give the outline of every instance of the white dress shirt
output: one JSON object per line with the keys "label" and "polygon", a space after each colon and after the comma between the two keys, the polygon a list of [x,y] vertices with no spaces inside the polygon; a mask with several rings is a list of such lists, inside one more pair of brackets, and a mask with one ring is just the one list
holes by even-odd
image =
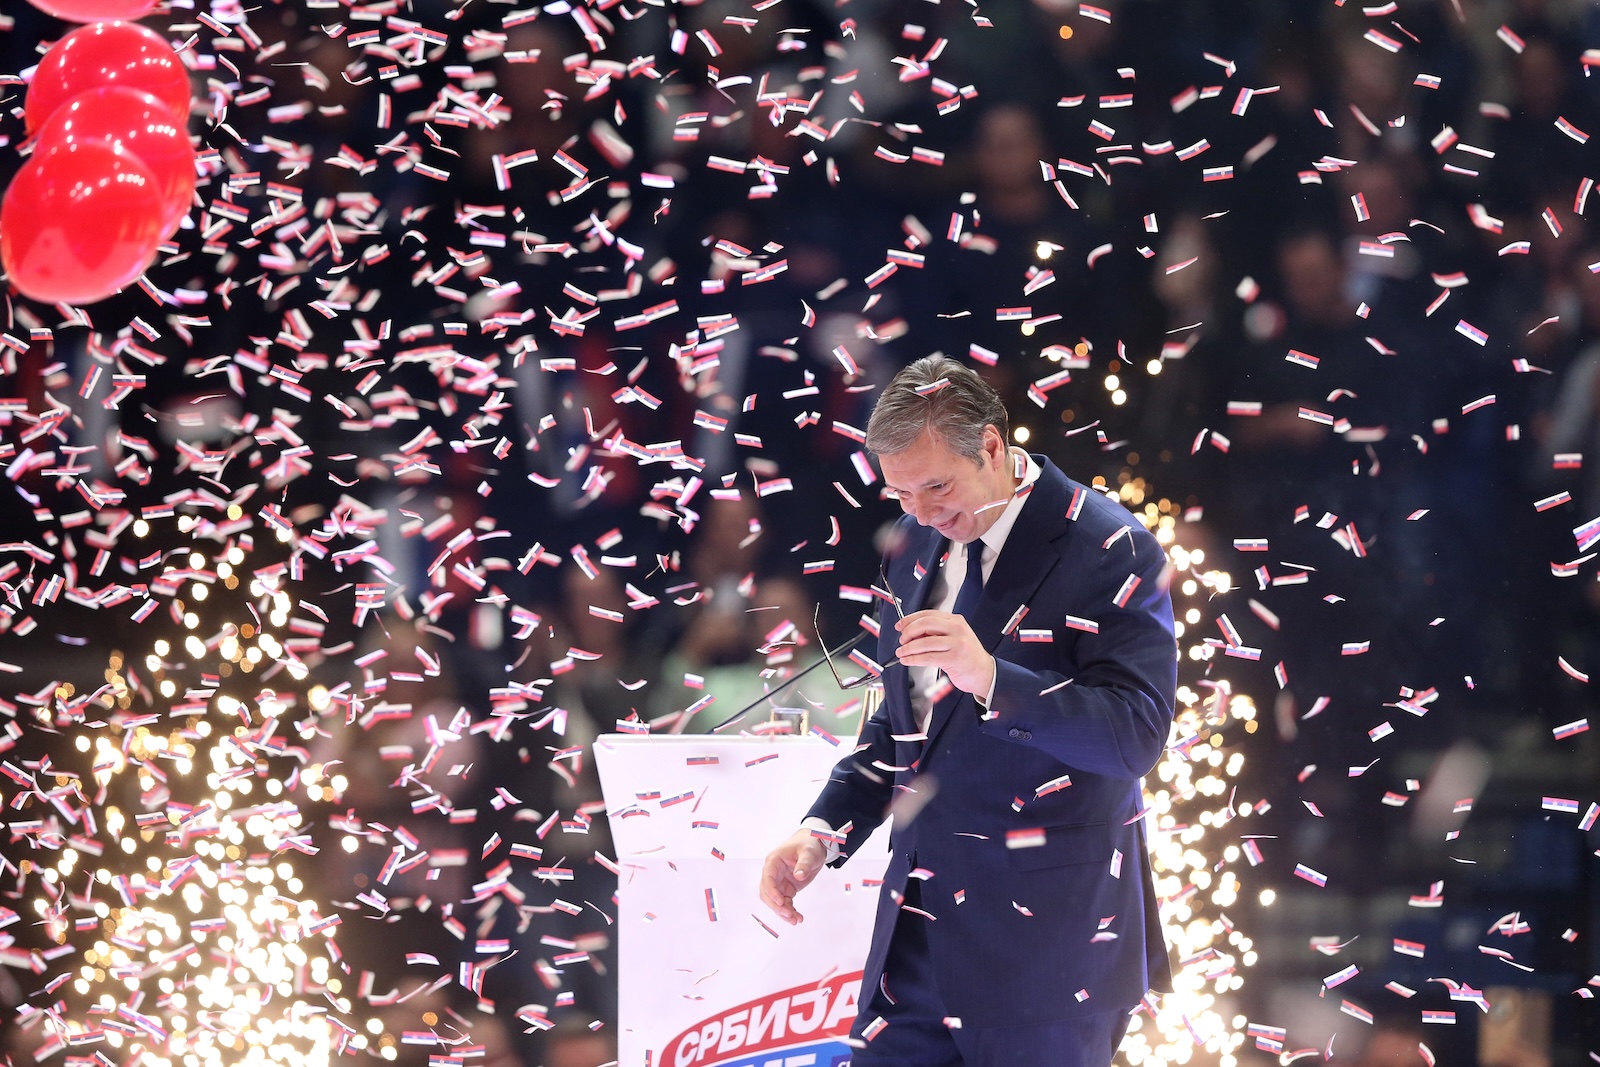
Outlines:
{"label": "white dress shirt", "polygon": [[[1018,482],[1017,489],[989,529],[978,539],[984,547],[982,566],[983,579],[986,584],[1026,498],[1024,490],[1038,479],[1042,469],[1025,450],[1013,447],[1009,450]],[[968,553],[973,549],[970,543],[952,542],[942,565],[930,576],[933,583],[924,607],[945,612],[952,612],[968,567]],[[939,683],[939,671],[932,667],[910,667],[911,701],[920,729],[925,732],[929,724],[933,702],[928,699],[929,694]],[[994,683],[992,678],[989,691],[978,696],[986,708],[992,696]]]}

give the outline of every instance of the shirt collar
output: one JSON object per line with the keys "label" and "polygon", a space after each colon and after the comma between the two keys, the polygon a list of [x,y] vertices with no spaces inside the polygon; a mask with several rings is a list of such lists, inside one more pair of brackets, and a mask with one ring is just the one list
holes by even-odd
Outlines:
{"label": "shirt collar", "polygon": [[979,539],[991,550],[994,558],[998,557],[1028,495],[1026,491],[1040,476],[1041,468],[1037,461],[1023,449],[1013,447],[1007,452],[1014,463],[1023,464],[1016,491],[997,519]]}

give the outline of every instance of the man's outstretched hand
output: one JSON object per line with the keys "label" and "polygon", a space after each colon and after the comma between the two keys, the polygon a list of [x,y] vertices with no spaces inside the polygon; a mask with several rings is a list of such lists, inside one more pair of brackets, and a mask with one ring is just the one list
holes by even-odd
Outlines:
{"label": "man's outstretched hand", "polygon": [[760,884],[760,899],[788,924],[793,925],[803,922],[803,915],[794,908],[794,899],[798,892],[811,883],[825,864],[827,853],[826,846],[807,829],[800,829],[767,855],[763,866]]}

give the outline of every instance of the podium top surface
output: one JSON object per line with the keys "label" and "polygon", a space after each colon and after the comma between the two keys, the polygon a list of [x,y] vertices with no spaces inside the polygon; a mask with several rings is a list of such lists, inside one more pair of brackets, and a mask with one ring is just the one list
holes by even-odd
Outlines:
{"label": "podium top surface", "polygon": [[818,736],[807,734],[781,734],[761,735],[745,733],[723,735],[701,734],[648,734],[604,733],[596,738],[594,744],[623,748],[632,747],[678,746],[691,747],[696,744],[709,747],[726,746],[731,748],[782,745],[800,745],[823,746],[842,755],[847,749],[842,746],[847,742],[853,742],[853,738],[840,738],[837,746]]}

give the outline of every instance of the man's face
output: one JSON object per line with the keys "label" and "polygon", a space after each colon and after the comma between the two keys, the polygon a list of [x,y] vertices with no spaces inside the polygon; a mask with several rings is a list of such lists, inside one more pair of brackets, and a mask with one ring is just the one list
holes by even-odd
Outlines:
{"label": "man's face", "polygon": [[970,542],[985,533],[999,516],[1014,490],[1007,451],[997,429],[991,424],[984,430],[983,447],[976,461],[951,451],[932,430],[926,430],[910,448],[878,457],[887,487],[896,494],[903,510],[923,526],[932,528],[952,541]]}

